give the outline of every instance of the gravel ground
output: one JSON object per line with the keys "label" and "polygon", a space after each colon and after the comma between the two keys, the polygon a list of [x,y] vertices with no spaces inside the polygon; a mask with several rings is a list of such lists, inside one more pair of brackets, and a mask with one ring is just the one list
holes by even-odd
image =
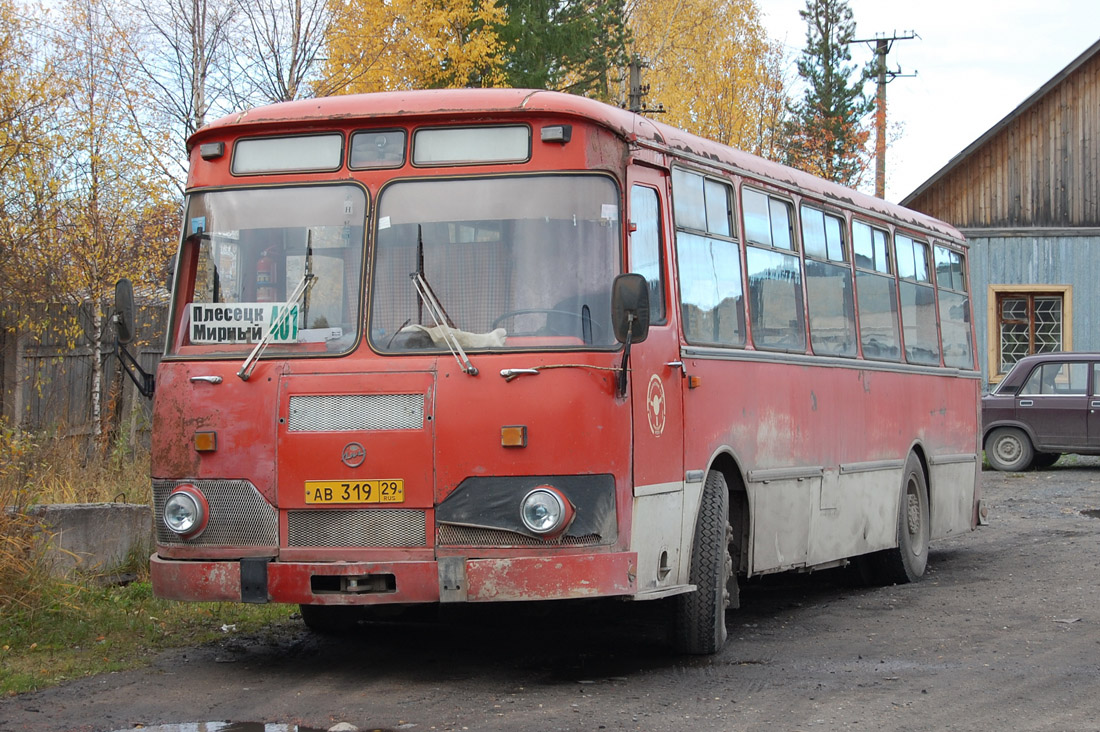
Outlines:
{"label": "gravel ground", "polygon": [[348,723],[360,729],[467,730],[1100,730],[1100,616],[1096,581],[1100,564],[1100,459],[1067,457],[1048,470],[1017,474],[983,473],[983,488],[991,525],[933,545],[926,578],[915,585],[857,588],[839,571],[752,580],[742,591],[743,608],[729,613],[730,643],[712,658],[679,658],[666,651],[659,606],[652,603],[455,609],[436,623],[379,625],[352,639],[313,636],[294,623],[276,626],[260,636],[230,637],[220,644],[163,655],[147,670],[99,676],[0,701],[0,730],[13,732],[114,731],[142,725],[160,732],[212,732],[220,726],[185,724],[229,720],[245,723],[233,732],[291,732]]}

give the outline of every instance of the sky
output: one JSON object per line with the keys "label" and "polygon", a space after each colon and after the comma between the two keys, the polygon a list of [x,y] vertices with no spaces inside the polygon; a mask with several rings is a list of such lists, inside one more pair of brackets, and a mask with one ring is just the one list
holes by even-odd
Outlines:
{"label": "sky", "polygon": [[[856,39],[907,35],[913,30],[920,38],[895,41],[887,58],[888,69],[903,73],[887,85],[888,129],[901,122],[899,139],[892,140],[887,152],[886,199],[898,203],[1017,107],[1100,38],[1100,0],[848,0],[856,25]],[[790,60],[789,76],[798,81],[794,63],[805,44],[806,25],[797,12],[805,7],[805,0],[757,0],[768,36],[784,45]],[[871,44],[859,44],[852,49],[852,62],[864,63],[872,59]],[[874,172],[868,174],[872,189]],[[873,82],[866,91],[874,94]]]}

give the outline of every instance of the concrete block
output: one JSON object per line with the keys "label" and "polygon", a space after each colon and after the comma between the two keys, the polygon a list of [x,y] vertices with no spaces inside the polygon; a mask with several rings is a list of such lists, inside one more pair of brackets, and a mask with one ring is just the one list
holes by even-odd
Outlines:
{"label": "concrete block", "polygon": [[108,570],[125,560],[131,550],[149,551],[153,544],[151,508],[147,505],[112,503],[92,504],[60,504],[36,506],[31,509],[34,514],[41,517],[46,529],[53,534],[50,544],[50,551],[54,558],[54,573],[67,574],[73,571],[97,571]]}

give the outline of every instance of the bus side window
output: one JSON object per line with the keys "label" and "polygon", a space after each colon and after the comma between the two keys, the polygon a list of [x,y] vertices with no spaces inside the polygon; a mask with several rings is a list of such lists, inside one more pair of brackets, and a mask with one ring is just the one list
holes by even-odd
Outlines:
{"label": "bus side window", "polygon": [[974,367],[970,308],[965,272],[965,257],[960,253],[937,245],[934,249],[934,255],[944,364],[949,367],[970,369]]}
{"label": "bus side window", "polygon": [[898,313],[897,285],[891,269],[888,253],[888,233],[858,220],[852,220],[853,250],[857,269],[856,286],[861,344],[865,358],[879,360],[899,361],[901,356]]}
{"label": "bus side window", "polygon": [[906,360],[911,363],[936,366],[940,364],[940,347],[936,311],[935,293],[931,280],[930,258],[927,244],[898,233],[895,237],[895,246]]}
{"label": "bus side window", "polygon": [[648,282],[650,291],[650,321],[653,325],[666,323],[664,270],[662,266],[662,252],[660,208],[657,193],[654,189],[636,185],[631,189],[631,218],[632,230],[629,237],[630,268],[632,272],[642,274]]}
{"label": "bus side window", "polygon": [[672,170],[673,200],[676,228],[676,253],[679,275],[682,325],[686,340],[691,344],[743,347],[745,340],[745,322],[739,245],[735,239],[736,229],[731,185],[727,182],[677,168]]}
{"label": "bus side window", "polygon": [[749,312],[754,344],[759,348],[795,352],[806,351],[805,309],[803,304],[802,265],[796,253],[792,228],[792,206],[787,201],[747,188],[742,188],[742,210],[745,218],[746,258]]}
{"label": "bus side window", "polygon": [[853,274],[847,260],[843,218],[803,205],[801,209],[801,227],[805,256],[805,274],[811,342],[815,354],[854,357],[858,355],[853,290]]}

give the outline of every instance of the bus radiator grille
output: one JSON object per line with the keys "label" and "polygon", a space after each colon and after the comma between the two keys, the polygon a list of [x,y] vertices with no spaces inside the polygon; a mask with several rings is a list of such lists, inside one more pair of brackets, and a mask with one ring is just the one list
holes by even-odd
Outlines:
{"label": "bus radiator grille", "polygon": [[553,540],[541,539],[506,530],[469,527],[446,524],[440,524],[437,529],[437,546],[472,546],[495,547],[524,546],[580,546],[597,545],[601,543],[601,536],[597,534],[578,536],[562,536]]}
{"label": "bus radiator grille", "polygon": [[427,547],[425,512],[405,509],[374,509],[370,510],[318,510],[288,511],[288,547]]}
{"label": "bus radiator grille", "polygon": [[287,428],[289,432],[385,430],[419,430],[424,428],[424,410],[425,398],[423,394],[351,394],[347,395],[309,395],[291,396],[289,402],[289,416]]}
{"label": "bus radiator grille", "polygon": [[[173,545],[276,546],[278,542],[278,529],[277,512],[250,482],[245,480],[199,480],[191,481],[153,480],[153,492],[156,539],[159,544]],[[210,520],[205,530],[196,537],[187,540],[168,530],[161,519],[166,501],[172,490],[182,483],[188,483],[197,487],[207,499],[210,510]]]}

